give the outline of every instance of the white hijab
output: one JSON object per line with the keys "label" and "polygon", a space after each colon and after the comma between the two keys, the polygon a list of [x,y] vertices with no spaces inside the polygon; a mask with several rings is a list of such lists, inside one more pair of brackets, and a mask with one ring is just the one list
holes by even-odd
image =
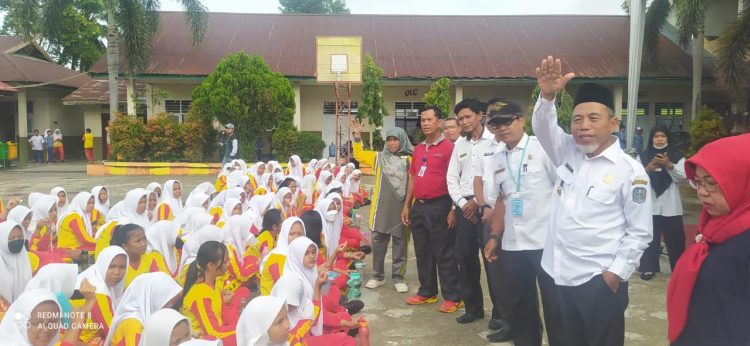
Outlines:
{"label": "white hijab", "polygon": [[[237,344],[245,346],[266,346],[270,345],[268,330],[271,326],[279,313],[282,309],[286,309],[286,304],[284,299],[272,296],[259,296],[250,301],[245,308],[239,318],[236,329],[237,333]],[[282,345],[289,345],[287,342]]]}
{"label": "white hijab", "polygon": [[264,216],[266,212],[271,206],[276,196],[270,192],[264,195],[259,195],[253,196],[250,200],[250,209],[248,210],[253,210],[255,214],[254,224],[257,230],[262,230],[262,221]]}
{"label": "white hijab", "polygon": [[325,238],[327,254],[331,254],[333,250],[337,247],[340,240],[341,232],[343,225],[343,219],[340,215],[340,212],[337,213],[335,221],[331,222],[326,219],[326,215],[331,204],[335,203],[333,199],[325,198],[320,198],[317,203],[315,209],[320,215],[323,226],[323,233]]}
{"label": "white hijab", "polygon": [[174,184],[179,184],[183,187],[179,180],[169,180],[166,181],[162,190],[162,202],[168,204],[172,211],[173,215],[178,215],[183,211],[184,207],[181,198],[175,198],[173,192],[173,188]]}
{"label": "white hijab", "polygon": [[177,269],[177,258],[175,252],[175,248],[176,240],[179,234],[180,224],[174,221],[163,220],[159,221],[147,228],[145,232],[148,244],[148,250],[157,252],[161,254],[170,273],[175,273]]}
{"label": "white hijab", "polygon": [[[274,286],[271,292],[272,296],[284,299],[291,305],[297,306],[297,310],[289,315],[290,325],[295,326],[299,320],[307,319],[313,319],[314,313],[314,286],[318,274],[316,264],[311,268],[304,267],[304,259],[305,253],[310,246],[314,246],[317,251],[317,246],[309,239],[305,237],[301,237],[293,240],[289,247],[283,273],[281,277]],[[317,321],[313,323],[311,334],[316,336],[322,335],[323,321],[323,314],[320,313]]]}
{"label": "white hijab", "polygon": [[[61,214],[66,213],[69,205],[69,201],[67,193],[66,193],[64,188],[60,187],[53,187],[55,188],[51,189],[50,196],[54,197],[56,200],[57,205],[58,203],[58,213]],[[59,205],[59,199],[58,194],[59,192],[63,192],[65,194],[66,198],[65,204],[62,206]]]}
{"label": "white hijab", "polygon": [[170,308],[164,308],[152,313],[147,319],[144,324],[144,328],[141,335],[139,346],[160,346],[169,345],[171,334],[179,322],[186,321],[190,326],[190,323],[186,316],[181,314],[175,310]]}
{"label": "white hijab", "polygon": [[321,171],[321,172],[317,181],[316,186],[317,191],[320,197],[324,197],[324,194],[328,185],[327,183],[326,185],[326,180],[332,176],[332,173],[329,171]]}
{"label": "white hijab", "polygon": [[[360,185],[361,181],[361,171],[356,168],[347,178],[346,182],[343,189],[344,197],[349,197],[359,192]],[[358,176],[360,179],[359,181],[354,181],[353,178]]]}
{"label": "white hijab", "polygon": [[265,166],[264,162],[261,162],[259,161],[252,166],[250,167],[249,172],[255,179],[258,184],[261,177],[258,173],[258,171],[259,167],[264,166]]}
{"label": "white hijab", "polygon": [[[109,213],[110,205],[109,190],[105,186],[96,186],[92,188],[91,193],[95,199],[95,209],[105,216]],[[107,190],[108,194],[107,200],[102,204],[99,198],[99,195],[102,190]]]}
{"label": "white hijab", "polygon": [[55,129],[53,133],[53,140],[63,140],[63,136],[60,129]]}
{"label": "white hijab", "polygon": [[[289,175],[297,178],[300,179],[304,176],[304,171],[302,166],[302,162],[299,156],[297,155],[292,155],[289,160],[288,163],[289,171]],[[294,166],[291,164],[294,163]]]}
{"label": "white hijab", "polygon": [[315,182],[316,182],[314,174],[308,174],[303,177],[298,190],[303,191],[306,197],[305,203],[309,205],[313,203],[313,196],[315,189]]}
{"label": "white hijab", "polygon": [[7,302],[12,303],[21,295],[32,276],[32,271],[27,252],[24,246],[18,254],[13,254],[9,251],[8,244],[8,238],[12,230],[16,227],[22,228],[14,221],[11,220],[0,223],[0,279],[0,294]]}
{"label": "white hijab", "polygon": [[282,222],[281,229],[278,236],[274,249],[270,251],[268,255],[262,260],[261,268],[265,267],[265,261],[269,258],[271,254],[275,254],[285,256],[287,256],[289,244],[289,234],[293,225],[298,222],[301,224],[306,235],[304,223],[300,218],[296,217],[289,217]]}
{"label": "white hijab", "polygon": [[107,221],[116,220],[122,218],[128,218],[130,222],[138,225],[145,229],[151,224],[151,222],[148,216],[148,211],[146,210],[141,214],[137,213],[138,204],[141,198],[146,198],[147,200],[148,191],[142,188],[136,188],[127,193],[124,200],[118,203],[112,208],[107,216]]}
{"label": "white hijab", "polygon": [[203,212],[198,213],[196,209],[196,212],[191,214],[187,215],[187,222],[184,224],[178,221],[183,227],[183,235],[186,239],[195,234],[200,230],[205,227],[211,225],[213,218],[210,214]]}
{"label": "white hijab", "polygon": [[317,159],[312,159],[308,164],[305,170],[306,175],[314,175],[317,169],[318,161]]}
{"label": "white hijab", "polygon": [[[33,235],[34,229],[25,229],[22,224],[24,220],[27,216],[32,215],[32,221],[34,212],[29,208],[22,205],[18,205],[9,212],[7,216],[8,220],[15,221],[22,229],[24,233],[24,238],[29,241]],[[29,224],[29,228],[30,228],[33,222]]]}
{"label": "white hijab", "polygon": [[[125,290],[125,278],[128,268],[128,257],[126,252],[119,246],[109,246],[101,251],[96,260],[95,264],[91,266],[79,274],[76,281],[75,288],[79,290],[83,279],[87,279],[89,283],[96,287],[96,293],[107,295],[111,300],[113,310],[116,309]],[[106,274],[112,261],[119,255],[125,256],[126,270],[121,281],[112,287],[108,286],[106,282]]]}
{"label": "white hijab", "polygon": [[[267,172],[261,176],[261,182],[258,184],[266,187],[269,192],[274,190],[275,189],[275,185],[272,178],[272,174]],[[271,181],[269,185],[269,180],[271,180]]]}
{"label": "white hijab", "polygon": [[227,175],[227,179],[226,188],[229,189],[236,187],[241,187],[241,180],[243,176],[247,176],[245,172],[241,170],[235,170],[233,171]]}
{"label": "white hijab", "polygon": [[225,226],[229,221],[229,220],[232,216],[232,212],[234,208],[239,204],[242,208],[240,199],[236,198],[228,198],[224,203],[222,207],[222,219],[225,223]]}
{"label": "white hijab", "polygon": [[161,193],[157,193],[157,206],[162,200],[163,189],[162,187],[159,183],[155,182],[152,182],[147,185],[146,189],[147,191],[151,191],[156,193],[157,188]]}
{"label": "white hijab", "polygon": [[85,230],[90,237],[96,236],[91,223],[91,213],[87,213],[86,209],[89,199],[93,197],[92,193],[86,192],[79,192],[73,199],[71,203],[68,208],[67,212],[63,214],[58,216],[57,229],[60,229],[61,224],[68,215],[77,214],[82,218]]}
{"label": "white hijab", "polygon": [[182,287],[172,278],[168,275],[162,272],[153,272],[139,275],[131,283],[122,298],[114,313],[113,317],[106,340],[104,344],[109,345],[117,327],[118,323],[126,319],[135,318],[145,327],[145,323],[153,313],[161,309],[182,291]]}
{"label": "white hijab", "polygon": [[206,203],[210,201],[210,197],[208,194],[201,192],[197,192],[195,193],[191,193],[186,200],[185,204],[185,208],[198,207],[206,210],[202,204]]}
{"label": "white hijab", "polygon": [[[38,222],[42,220],[50,221],[50,228],[55,227],[57,220],[49,220],[49,213],[52,208],[57,208],[57,198],[51,196],[43,195],[36,198],[32,206],[32,209],[34,213],[32,219],[32,223],[29,225],[28,232],[33,233],[36,229]],[[53,229],[48,231],[55,231]],[[59,220],[59,213],[58,218]]]}
{"label": "white hijab", "polygon": [[42,193],[36,192],[30,192],[27,199],[28,205],[31,209],[35,203],[37,201],[43,196],[49,196]]}
{"label": "white hijab", "polygon": [[244,264],[244,256],[245,250],[249,243],[254,243],[254,236],[250,231],[253,221],[251,217],[245,214],[240,215],[235,215],[229,218],[227,225],[224,227],[225,237],[224,243],[233,247],[237,259],[240,264]]}
{"label": "white hijab", "polygon": [[76,280],[78,273],[78,265],[65,263],[50,263],[40,268],[36,274],[28,283],[25,290],[42,289],[46,289],[54,293],[62,292],[65,297],[70,298],[74,293]]}
{"label": "white hijab", "polygon": [[287,207],[282,204],[286,194],[292,194],[291,190],[287,187],[282,187],[276,192],[275,198],[274,207],[282,211],[282,215],[289,216],[289,212],[291,208],[293,208],[294,201],[293,195],[290,207]]}
{"label": "white hijab", "polygon": [[203,182],[199,184],[190,193],[191,195],[195,193],[203,193],[209,196],[209,199],[216,191],[214,185],[208,182]]}
{"label": "white hijab", "polygon": [[[30,321],[31,314],[36,307],[45,302],[54,302],[57,307],[59,312],[63,311],[57,300],[55,294],[48,290],[44,289],[35,289],[22,293],[15,302],[13,302],[0,323],[0,339],[5,346],[26,346],[31,345],[28,335],[28,328],[25,327]],[[56,345],[59,338],[59,330],[48,345],[49,346]]]}
{"label": "white hijab", "polygon": [[203,226],[197,233],[190,236],[186,242],[185,242],[179,268],[180,274],[186,269],[186,265],[192,263],[197,257],[198,251],[201,245],[209,241],[213,241],[222,242],[224,239],[224,233],[221,229],[213,225]]}

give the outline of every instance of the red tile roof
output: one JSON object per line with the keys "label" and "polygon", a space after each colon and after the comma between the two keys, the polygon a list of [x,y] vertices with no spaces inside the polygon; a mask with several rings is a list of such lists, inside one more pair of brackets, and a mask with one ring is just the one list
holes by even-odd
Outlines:
{"label": "red tile roof", "polygon": [[[64,105],[100,104],[109,104],[109,89],[108,80],[104,79],[94,79],[84,85],[62,99]],[[127,81],[123,79],[118,79],[118,98],[119,102],[124,102],[127,100],[126,95],[127,89],[126,85]],[[145,84],[136,82],[135,88],[136,94],[143,92],[146,88]]]}
{"label": "red tile roof", "polygon": [[[205,76],[212,72],[220,59],[229,53],[239,51],[262,55],[272,69],[290,77],[315,77],[315,36],[363,36],[364,52],[370,53],[384,70],[387,78],[435,79],[441,77],[476,79],[493,79],[536,78],[532,74],[541,59],[549,54],[564,58],[564,63],[581,78],[626,78],[628,67],[628,44],[629,18],[625,16],[420,16],[394,15],[291,15],[210,13],[207,37],[202,45],[193,48],[189,29],[181,12],[162,12],[161,17],[161,30],[154,40],[151,60],[143,75],[160,75]],[[691,74],[691,59],[684,51],[663,36],[660,47],[660,66],[642,71],[643,78],[689,78]],[[90,70],[95,73],[106,73],[106,56]]]}
{"label": "red tile roof", "polygon": [[24,44],[22,37],[4,36],[0,36],[0,81],[6,82],[41,83],[46,83],[74,88],[80,87],[92,79],[87,75],[64,67],[51,62],[22,55],[13,54],[14,48]]}

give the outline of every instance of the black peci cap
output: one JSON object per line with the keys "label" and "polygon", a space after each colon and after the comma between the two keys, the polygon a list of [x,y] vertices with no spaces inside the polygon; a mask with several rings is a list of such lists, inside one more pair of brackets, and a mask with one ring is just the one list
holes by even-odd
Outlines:
{"label": "black peci cap", "polygon": [[577,93],[575,98],[574,107],[581,103],[594,102],[602,104],[614,110],[614,99],[612,91],[603,85],[589,82],[582,84]]}

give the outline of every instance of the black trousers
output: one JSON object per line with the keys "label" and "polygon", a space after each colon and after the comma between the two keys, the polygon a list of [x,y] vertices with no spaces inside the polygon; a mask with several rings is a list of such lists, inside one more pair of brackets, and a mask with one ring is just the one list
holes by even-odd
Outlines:
{"label": "black trousers", "polygon": [[500,243],[496,251],[498,258],[495,262],[489,262],[484,258],[483,253],[484,245],[489,238],[491,231],[489,225],[484,225],[484,233],[480,247],[480,251],[483,261],[488,284],[489,293],[493,306],[491,319],[501,319],[507,322],[509,321],[508,309],[506,307],[508,304],[505,299],[508,293],[508,280],[510,277],[507,272],[507,267],[503,264],[502,251],[500,251]]}
{"label": "black trousers", "polygon": [[456,233],[455,251],[459,274],[459,278],[461,287],[461,297],[464,302],[466,313],[477,315],[483,315],[484,311],[483,304],[483,295],[480,282],[482,269],[479,258],[480,249],[484,243],[484,225],[480,222],[474,224],[465,218],[461,209],[457,207],[455,212],[456,216]]}
{"label": "black trousers", "polygon": [[624,344],[624,312],[628,304],[628,282],[621,282],[617,292],[613,293],[600,274],[580,286],[558,286],[559,300],[561,308],[566,345],[577,346],[615,346]]}
{"label": "black trousers", "polygon": [[519,346],[531,345],[538,346],[542,344],[542,333],[543,327],[539,312],[539,301],[537,293],[537,283],[538,283],[543,307],[544,321],[547,331],[549,346],[565,345],[565,337],[562,322],[562,316],[557,287],[553,280],[541,267],[542,250],[507,251],[503,250],[501,261],[506,268],[509,279],[508,283],[509,288],[507,298],[510,320],[513,332],[514,345]]}
{"label": "black trousers", "polygon": [[668,254],[671,269],[674,270],[677,261],[684,251],[685,247],[685,237],[682,216],[675,216],[669,217],[653,215],[653,239],[649,245],[645,250],[642,256],[639,268],[639,272],[660,272],[660,265],[659,261],[661,240],[663,234]]}
{"label": "black trousers", "polygon": [[447,217],[452,204],[451,198],[447,195],[424,203],[417,201],[413,204],[410,214],[411,231],[413,239],[420,285],[418,295],[425,297],[430,297],[438,295],[438,274],[440,279],[440,289],[445,300],[460,301],[458,270],[455,260],[454,247],[456,239],[456,231],[448,229]]}

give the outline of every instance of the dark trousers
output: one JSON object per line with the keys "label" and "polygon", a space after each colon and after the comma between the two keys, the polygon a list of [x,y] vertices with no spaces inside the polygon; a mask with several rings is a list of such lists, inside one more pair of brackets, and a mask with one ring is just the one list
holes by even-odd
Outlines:
{"label": "dark trousers", "polygon": [[455,248],[456,260],[458,267],[461,290],[461,299],[464,301],[466,313],[477,315],[483,315],[484,311],[483,304],[483,296],[480,282],[482,269],[479,258],[480,248],[484,242],[484,225],[480,222],[474,224],[464,217],[463,213],[459,207],[455,210],[456,218],[456,237]]}
{"label": "dark trousers", "polygon": [[624,312],[628,304],[628,282],[621,282],[617,292],[613,293],[600,274],[585,283],[578,286],[558,286],[559,300],[561,308],[566,345],[574,346],[615,346],[624,344]]}
{"label": "dark trousers", "polygon": [[44,163],[44,151],[42,150],[32,150],[32,155],[36,163]]}
{"label": "dark trousers", "polygon": [[489,293],[493,306],[491,319],[501,319],[507,322],[509,318],[508,310],[506,308],[507,304],[504,297],[507,297],[508,287],[508,278],[510,278],[507,272],[506,267],[503,263],[502,253],[498,245],[496,252],[498,256],[497,260],[489,263],[483,255],[483,251],[484,245],[489,238],[491,231],[489,225],[484,225],[484,233],[480,247],[488,284]]}
{"label": "dark trousers", "polygon": [[685,237],[682,216],[675,216],[669,217],[653,215],[653,239],[649,245],[645,250],[642,256],[639,268],[639,272],[660,272],[660,265],[659,261],[661,240],[663,233],[671,268],[673,271],[677,261],[684,251],[685,247]]}
{"label": "dark trousers", "polygon": [[502,262],[506,268],[509,278],[508,285],[507,306],[509,310],[510,322],[513,331],[514,345],[518,346],[533,345],[538,346],[542,344],[542,333],[543,327],[539,312],[537,289],[538,282],[543,308],[544,320],[547,330],[549,345],[553,346],[565,344],[565,337],[562,322],[562,314],[558,297],[557,287],[553,280],[541,267],[542,250],[527,250],[523,251],[502,251]]}
{"label": "dark trousers", "polygon": [[411,208],[410,217],[411,228],[416,258],[420,287],[417,294],[424,297],[430,297],[438,295],[438,274],[440,279],[440,289],[445,300],[460,301],[458,271],[454,256],[454,248],[456,237],[456,231],[448,229],[447,218],[452,202],[448,195],[423,203],[416,201]]}

